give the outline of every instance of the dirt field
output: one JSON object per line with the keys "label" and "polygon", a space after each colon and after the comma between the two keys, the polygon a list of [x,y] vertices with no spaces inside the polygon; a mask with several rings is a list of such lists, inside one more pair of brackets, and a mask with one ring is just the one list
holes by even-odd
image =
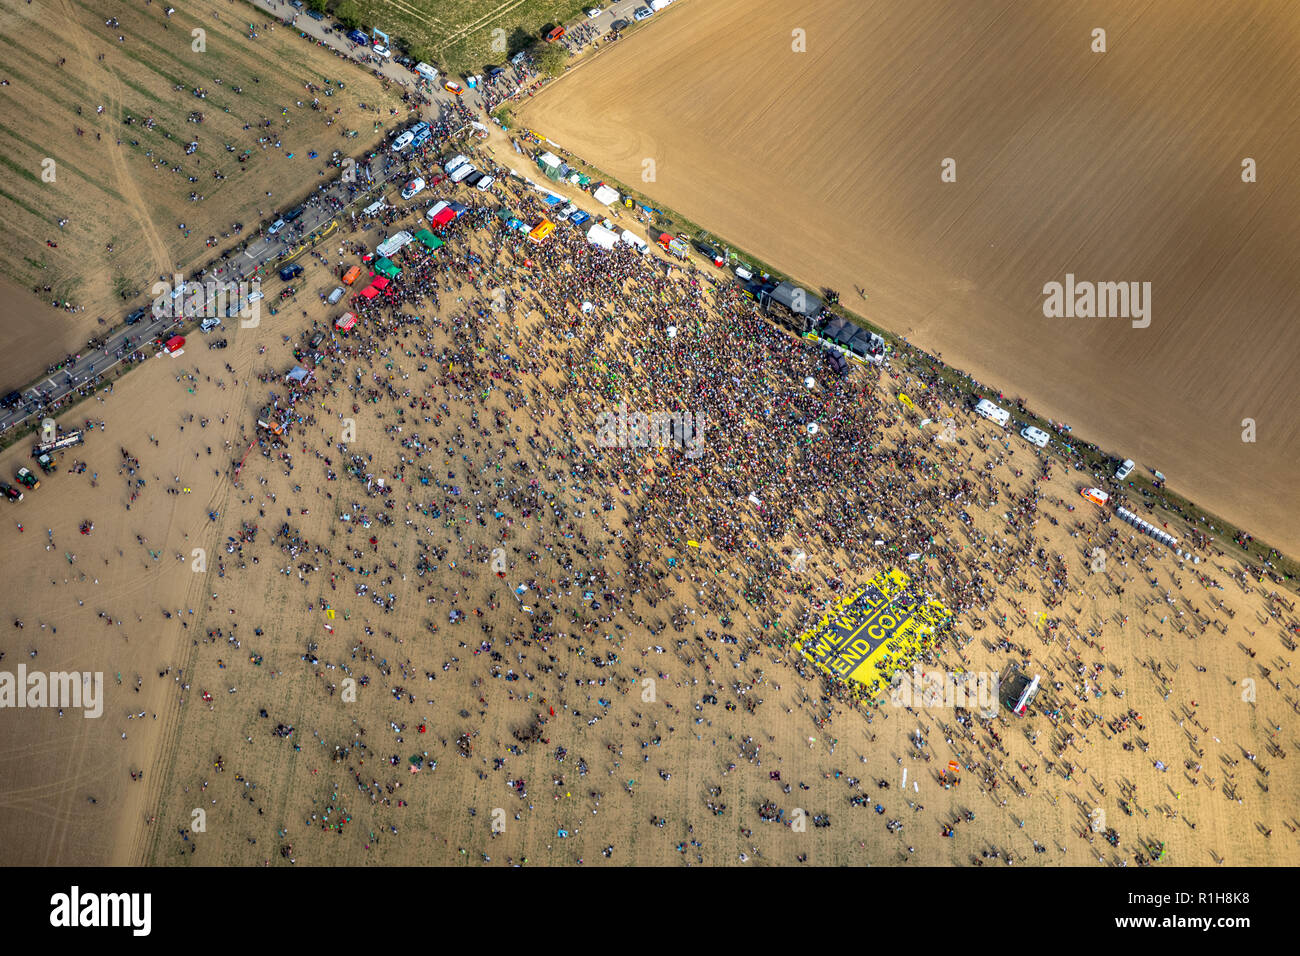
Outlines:
{"label": "dirt field", "polygon": [[[198,335],[180,359],[155,359],[77,415],[105,420],[25,502],[5,508],[3,571],[11,596],[0,641],[4,669],[105,671],[107,700],[100,720],[33,710],[0,710],[0,841],[6,863],[305,864],[687,864],[982,863],[995,847],[1031,864],[1129,859],[1138,843],[1163,842],[1174,864],[1295,863],[1299,805],[1279,752],[1295,750],[1292,609],[1240,584],[1212,557],[1201,569],[1214,590],[1139,540],[1113,545],[1110,571],[1079,576],[1087,544],[1108,534],[1066,470],[1036,481],[1043,462],[1028,446],[957,410],[964,451],[919,446],[892,393],[917,386],[906,373],[855,372],[845,413],[875,422],[882,457],[910,441],[925,460],[911,484],[971,478],[973,528],[963,527],[952,504],[919,525],[971,572],[993,560],[999,581],[988,608],[959,617],[964,649],[946,641],[946,667],[1001,670],[1011,646],[1044,673],[1071,722],[1002,717],[991,725],[1008,753],[998,792],[982,792],[976,773],[947,790],[936,774],[958,752],[980,757],[943,711],[850,710],[757,623],[793,625],[832,575],[864,580],[877,566],[819,545],[805,580],[774,570],[763,601],[752,602],[754,574],[768,547],[728,554],[709,538],[697,554],[653,521],[618,543],[650,485],[642,472],[580,479],[555,452],[587,441],[595,402],[588,392],[550,400],[576,370],[623,369],[642,403],[668,384],[626,360],[660,361],[637,310],[689,315],[700,300],[682,275],[671,283],[621,282],[621,343],[585,316],[566,339],[553,289],[608,303],[606,270],[572,273],[545,250],[488,248],[475,236],[484,271],[468,268],[464,229],[442,253],[441,304],[401,328],[368,322],[346,339],[333,338],[285,448],[249,457],[236,487],[227,466],[248,447],[254,417],[312,323],[338,314],[318,304],[267,329],[234,331],[230,350],[207,351]],[[744,389],[783,394],[786,368],[706,308],[678,340],[721,343]],[[1061,556],[1074,570],[1063,604],[1052,605],[1044,567],[1006,564],[1008,549],[1029,543]],[[752,434],[720,423],[708,450],[720,462],[742,460],[754,449]],[[766,801],[830,818],[800,834],[758,818]],[[1118,854],[1080,836],[1098,806],[1124,839]],[[633,596],[624,545],[634,545],[662,577]],[[1146,729],[1110,734],[1087,715],[1095,708],[1109,721],[1130,707],[1145,715]],[[351,454],[391,482],[392,507],[347,470]],[[508,286],[515,301],[506,314],[477,311],[472,298]],[[1041,494],[1040,521],[1008,525],[1002,513]],[[618,591],[617,610],[585,604],[582,587]],[[505,580],[492,573],[487,549],[503,543],[509,560]],[[1125,817],[1119,794],[1132,784],[1144,816]],[[1087,682],[1107,689],[1095,704],[1071,672],[1087,663]],[[26,443],[0,455],[5,475],[26,461]],[[532,616],[508,589],[533,578]],[[355,419],[356,436],[343,451],[337,429],[341,416]],[[891,484],[903,476],[885,456],[872,477]],[[1258,680],[1259,704],[1243,703],[1239,682]],[[682,623],[653,636],[641,618]],[[326,281],[326,269],[307,260],[309,285]],[[1007,502],[976,504],[996,487],[1008,488]],[[541,714],[543,740],[518,737]],[[659,680],[657,700],[643,699],[644,676]],[[1054,633],[1037,626],[1044,614],[1068,623]],[[355,702],[342,698],[345,677],[359,683]],[[658,454],[646,466],[671,470],[672,454]],[[619,269],[650,273],[627,252]],[[205,549],[206,571],[195,573],[193,548]],[[194,833],[194,809],[206,810],[205,831]],[[923,754],[910,742],[919,727],[928,740]],[[246,522],[258,531],[234,550]],[[417,574],[420,555],[438,566]]]}
{"label": "dirt field", "polygon": [[[7,238],[0,272],[18,288],[0,311],[0,335],[25,347],[7,349],[0,370],[6,389],[20,386],[100,330],[99,316],[116,325],[132,307],[143,304],[158,275],[193,271],[227,247],[256,234],[263,217],[307,195],[326,172],[333,150],[359,155],[405,117],[399,95],[382,90],[379,81],[280,26],[264,26],[266,15],[256,16],[256,39],[248,36],[252,9],[247,4],[200,0],[165,17],[166,4],[143,5],[112,0],[91,7],[66,0],[38,0],[0,10],[0,161],[8,172],[0,197]],[[32,44],[29,37],[46,34],[55,23],[64,42]],[[192,50],[194,28],[205,30],[205,50]],[[44,159],[53,159],[54,182],[43,180]]]}
{"label": "dirt field", "polygon": [[[1300,98],[1300,8],[1278,1],[1206,6],[1105,2],[1073,7],[880,0],[818,0],[790,13],[788,5],[747,0],[683,0],[609,52],[603,51],[528,103],[521,120],[588,161],[815,288],[838,288],[846,306],[1075,429],[1077,435],[1168,476],[1171,488],[1293,554],[1300,549],[1300,518],[1293,473],[1300,449],[1300,393],[1292,386],[1300,350],[1293,323],[1300,296],[1300,135],[1292,107]],[[1151,325],[1137,329],[1125,318],[1045,318],[1043,287],[1069,274],[1080,280],[1152,283]],[[1106,29],[1107,53],[1092,53],[1092,30]],[[1242,161],[1257,163],[1258,183],[1242,182]],[[806,30],[806,53],[791,52],[794,29]],[[941,182],[941,162],[956,161],[956,182]],[[656,182],[641,182],[646,159],[655,161]],[[1244,419],[1255,421],[1256,442],[1243,442]]]}

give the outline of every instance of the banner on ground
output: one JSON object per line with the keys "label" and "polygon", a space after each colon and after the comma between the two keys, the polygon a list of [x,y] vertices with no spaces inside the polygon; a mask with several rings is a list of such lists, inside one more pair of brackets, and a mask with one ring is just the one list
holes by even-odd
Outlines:
{"label": "banner on ground", "polygon": [[878,573],[862,586],[835,602],[819,622],[794,642],[794,648],[827,673],[865,685],[874,690],[885,688],[894,671],[909,664],[929,637],[951,620],[952,614],[942,603],[926,597],[913,586],[909,576],[896,569],[887,569]]}

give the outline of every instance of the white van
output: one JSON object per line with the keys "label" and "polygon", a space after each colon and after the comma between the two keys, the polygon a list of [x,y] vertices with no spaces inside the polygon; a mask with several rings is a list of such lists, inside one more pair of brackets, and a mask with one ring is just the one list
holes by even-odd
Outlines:
{"label": "white van", "polygon": [[975,408],[976,413],[1002,427],[1006,427],[1010,420],[1010,413],[987,399],[980,399]]}
{"label": "white van", "polygon": [[369,216],[377,215],[380,212],[386,207],[386,203],[382,198],[368,205],[363,211],[363,214]]}
{"label": "white van", "polygon": [[459,154],[447,162],[443,167],[443,172],[450,174],[458,167],[463,164],[468,162],[468,157],[463,154]]}
{"label": "white van", "polygon": [[649,254],[649,243],[645,240],[639,237],[629,229],[623,229],[620,235],[623,242],[636,249],[643,254]]}
{"label": "white van", "polygon": [[202,333],[206,333],[222,325],[221,318],[211,317],[203,320],[200,326],[200,330]]}
{"label": "white van", "polygon": [[377,246],[376,252],[381,257],[388,257],[403,248],[413,240],[413,237],[408,231],[400,231]]}
{"label": "white van", "polygon": [[1027,441],[1039,448],[1046,448],[1050,440],[1050,435],[1044,431],[1034,426],[1029,426],[1021,430],[1020,435]]}
{"label": "white van", "polygon": [[452,182],[459,183],[463,181],[476,171],[475,167],[469,162],[464,162],[455,168],[449,177]]}

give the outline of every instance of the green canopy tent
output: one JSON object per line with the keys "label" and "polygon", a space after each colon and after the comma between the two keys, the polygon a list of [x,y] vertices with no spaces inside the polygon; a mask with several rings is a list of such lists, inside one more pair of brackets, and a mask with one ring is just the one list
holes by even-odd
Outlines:
{"label": "green canopy tent", "polygon": [[413,238],[422,244],[431,252],[435,251],[444,245],[443,240],[435,236],[432,232],[427,229],[422,229],[415,233]]}
{"label": "green canopy tent", "polygon": [[401,274],[401,268],[388,258],[382,258],[375,264],[374,271],[379,274],[387,278],[392,279]]}

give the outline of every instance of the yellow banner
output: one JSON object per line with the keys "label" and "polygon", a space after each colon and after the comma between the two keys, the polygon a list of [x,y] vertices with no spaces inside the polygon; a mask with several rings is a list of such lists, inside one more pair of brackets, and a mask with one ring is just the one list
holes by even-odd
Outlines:
{"label": "yellow banner", "polygon": [[896,670],[907,668],[936,631],[951,620],[952,614],[944,605],[919,593],[907,575],[896,569],[885,569],[873,576],[865,585],[837,600],[815,626],[800,636],[793,647],[827,673],[866,685],[873,691],[885,688]]}

